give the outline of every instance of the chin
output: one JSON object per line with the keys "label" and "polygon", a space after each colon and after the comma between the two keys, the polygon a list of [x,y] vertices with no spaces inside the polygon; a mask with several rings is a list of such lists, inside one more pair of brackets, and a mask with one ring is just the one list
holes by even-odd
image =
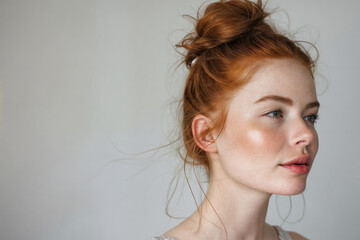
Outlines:
{"label": "chin", "polygon": [[306,178],[304,179],[295,179],[291,181],[286,182],[285,184],[281,184],[281,185],[277,190],[275,193],[275,194],[282,195],[288,195],[286,196],[292,195],[296,195],[300,194],[305,190],[306,186]]}

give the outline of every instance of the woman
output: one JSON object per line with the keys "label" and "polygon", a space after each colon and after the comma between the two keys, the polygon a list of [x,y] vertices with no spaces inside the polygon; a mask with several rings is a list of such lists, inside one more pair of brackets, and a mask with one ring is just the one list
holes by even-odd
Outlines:
{"label": "woman", "polygon": [[294,195],[303,192],[306,186],[306,180],[318,149],[318,138],[315,128],[319,106],[317,99],[313,75],[315,64],[309,55],[301,46],[279,33],[266,22],[267,14],[260,0],[256,3],[246,0],[232,0],[213,3],[208,6],[201,18],[197,20],[195,32],[186,36],[178,47],[185,48],[184,62],[189,69],[183,97],[183,115],[182,126],[184,142],[187,152],[184,163],[204,167],[209,177],[209,184],[205,199],[199,208],[187,219],[157,239],[193,240],[198,239],[214,240],[225,239],[233,240],[246,239],[306,239],[298,233],[285,231],[279,227],[269,225],[265,221],[269,201],[271,194]]}

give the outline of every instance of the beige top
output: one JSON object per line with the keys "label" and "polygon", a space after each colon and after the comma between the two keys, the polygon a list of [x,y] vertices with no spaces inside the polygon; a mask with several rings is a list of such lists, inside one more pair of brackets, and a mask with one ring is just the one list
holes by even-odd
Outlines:
{"label": "beige top", "polygon": [[[292,239],[288,233],[289,232],[287,232],[280,227],[279,226],[275,226],[275,227],[277,230],[279,235],[279,239],[282,240],[292,240]],[[176,240],[176,239],[162,235],[163,236],[155,237],[154,237],[149,240]]]}

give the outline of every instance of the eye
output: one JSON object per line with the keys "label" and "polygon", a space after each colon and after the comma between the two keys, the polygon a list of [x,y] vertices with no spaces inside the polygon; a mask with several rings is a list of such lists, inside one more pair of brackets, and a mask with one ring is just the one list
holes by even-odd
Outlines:
{"label": "eye", "polygon": [[312,114],[314,115],[310,115],[305,117],[304,118],[305,121],[309,121],[311,124],[315,124],[319,118],[319,115],[317,114]]}
{"label": "eye", "polygon": [[283,114],[281,110],[274,110],[276,111],[272,111],[264,115],[271,118],[282,118],[283,116]]}

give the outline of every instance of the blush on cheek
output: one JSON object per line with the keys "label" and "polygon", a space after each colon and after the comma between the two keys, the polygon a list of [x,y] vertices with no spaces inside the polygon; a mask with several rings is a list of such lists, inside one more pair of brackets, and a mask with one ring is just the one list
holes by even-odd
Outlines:
{"label": "blush on cheek", "polygon": [[252,152],[257,153],[265,152],[271,155],[279,151],[282,147],[281,133],[272,129],[250,129],[246,131],[241,140],[245,148]]}

